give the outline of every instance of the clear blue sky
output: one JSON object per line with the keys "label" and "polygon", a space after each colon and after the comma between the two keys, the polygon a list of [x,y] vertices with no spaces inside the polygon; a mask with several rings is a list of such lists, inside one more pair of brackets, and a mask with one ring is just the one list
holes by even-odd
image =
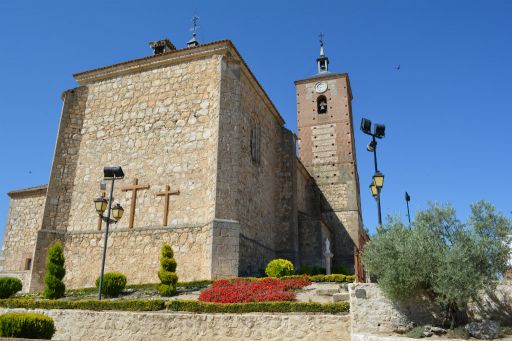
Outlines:
{"label": "clear blue sky", "polygon": [[[467,216],[469,203],[485,198],[510,217],[512,184],[511,177],[512,85],[512,1],[380,0],[294,1],[43,1],[3,0],[0,4],[0,95],[2,166],[0,170],[0,223],[3,232],[8,210],[8,190],[47,183],[49,175],[60,114],[62,91],[77,86],[72,77],[74,73],[152,54],[147,42],[167,37],[180,49],[190,37],[191,16],[196,13],[200,18],[199,41],[208,42],[227,38],[232,40],[285,119],[289,128],[296,132],[296,111],[293,81],[313,74],[318,53],[318,33],[324,31],[331,72],[349,72],[354,97],[353,108],[364,223],[372,232],[376,224],[376,205],[368,190],[373,168],[372,155],[364,149],[369,139],[358,129],[361,116],[385,124],[387,136],[379,144],[379,167],[386,176],[382,197],[383,214],[405,214],[404,191],[410,192],[412,212],[424,208],[429,200],[453,203],[462,219]],[[394,69],[400,63],[400,72]]]}

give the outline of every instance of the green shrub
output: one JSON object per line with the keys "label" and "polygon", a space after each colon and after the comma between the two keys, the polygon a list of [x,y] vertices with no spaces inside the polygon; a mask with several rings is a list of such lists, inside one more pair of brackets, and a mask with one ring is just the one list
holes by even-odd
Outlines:
{"label": "green shrub", "polygon": [[[104,274],[103,279],[101,293],[106,296],[111,297],[116,297],[122,292],[126,285],[127,279],[125,275],[119,272],[109,272]],[[100,278],[98,277],[96,281],[96,288],[100,288],[99,287]]]}
{"label": "green shrub", "polygon": [[44,292],[44,296],[47,298],[56,299],[64,296],[65,286],[62,280],[64,277],[66,272],[64,266],[65,260],[63,251],[63,247],[60,241],[56,241],[56,242],[52,244],[48,250],[48,255],[47,259],[46,264],[47,271],[44,277],[45,287]]}
{"label": "green shrub", "polygon": [[13,295],[22,289],[22,282],[18,278],[10,277],[1,277],[0,280],[0,298],[4,299],[9,297]]}
{"label": "green shrub", "polygon": [[311,275],[318,275],[322,274],[325,275],[326,273],[326,269],[324,268],[319,267],[315,266],[312,267],[307,265],[302,265],[299,272],[298,273],[302,275],[302,274]]}
{"label": "green shrub", "polygon": [[26,313],[14,312],[0,315],[0,336],[3,337],[26,338],[33,339],[51,339],[55,331],[54,321],[49,317],[41,314],[31,313]]}
{"label": "green shrub", "polygon": [[415,327],[406,333],[406,336],[410,338],[423,338],[424,336],[423,332],[424,334],[425,327],[423,326],[417,326]]}
{"label": "green shrub", "polygon": [[464,314],[471,299],[480,295],[482,290],[494,290],[495,285],[508,269],[508,265],[512,230],[512,221],[501,213],[496,213],[494,206],[482,201],[471,206],[471,213],[466,224],[457,219],[455,209],[448,205],[431,205],[428,209],[418,212],[413,223],[409,226],[404,224],[398,219],[390,219],[386,225],[378,228],[377,233],[366,245],[363,252],[363,262],[366,269],[372,277],[376,278],[385,295],[392,300],[400,301],[422,297],[432,298],[443,308],[450,319],[449,323],[452,328],[465,322]]}
{"label": "green shrub", "polygon": [[5,299],[0,301],[0,307],[6,308],[43,309],[73,309],[84,310],[103,311],[107,310],[128,311],[157,311],[165,309],[165,300],[101,300],[103,301],[95,300],[44,300],[22,299]]}
{"label": "green shrub", "polygon": [[172,311],[183,311],[199,313],[240,313],[263,312],[280,312],[284,313],[293,312],[314,312],[334,314],[346,313],[350,311],[350,306],[348,302],[338,303],[324,304],[313,302],[260,302],[238,303],[215,303],[185,300],[171,300],[166,303],[168,309]]}
{"label": "green shrub", "polygon": [[280,277],[292,275],[294,274],[294,267],[292,263],[288,260],[284,259],[274,259],[267,264],[265,271],[266,275],[270,277]]}
{"label": "green shrub", "polygon": [[352,275],[330,274],[332,275],[317,275],[311,276],[305,275],[299,276],[300,275],[289,276],[285,276],[281,278],[283,279],[290,278],[305,277],[311,281],[314,282],[326,282],[347,283],[351,283],[355,281],[355,277],[356,276]]}
{"label": "green shrub", "polygon": [[346,266],[342,265],[339,266],[332,269],[332,274],[353,275],[353,271],[352,273]]}
{"label": "green shrub", "polygon": [[175,272],[176,270],[177,264],[174,258],[173,259],[174,254],[173,250],[171,246],[166,244],[162,247],[160,261],[161,266],[159,271],[158,276],[161,282],[158,288],[159,294],[166,297],[172,296],[176,295],[176,287],[178,280],[178,278]]}

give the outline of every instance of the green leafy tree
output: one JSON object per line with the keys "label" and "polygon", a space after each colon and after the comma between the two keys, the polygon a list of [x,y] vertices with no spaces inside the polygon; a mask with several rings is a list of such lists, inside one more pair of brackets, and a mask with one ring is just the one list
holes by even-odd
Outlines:
{"label": "green leafy tree", "polygon": [[161,266],[158,275],[161,282],[159,288],[159,292],[161,296],[172,296],[176,295],[176,287],[178,280],[178,278],[175,271],[177,266],[176,260],[174,258],[174,254],[173,250],[171,246],[166,244],[162,247],[160,261]]}
{"label": "green leafy tree", "polygon": [[363,255],[363,261],[366,269],[377,281],[385,294],[392,300],[401,300],[426,295],[437,301],[446,311],[451,329],[457,324],[463,322],[469,300],[477,300],[480,292],[484,289],[493,289],[497,281],[502,278],[508,267],[509,248],[512,231],[512,221],[500,213],[496,213],[492,205],[483,200],[471,206],[471,214],[466,224],[457,219],[455,209],[449,205],[432,205],[424,211],[418,213],[411,227],[407,227],[398,219],[390,218],[388,223],[378,229],[377,233],[365,247]]}
{"label": "green leafy tree", "polygon": [[62,280],[66,273],[64,265],[65,261],[62,243],[59,241],[57,241],[52,244],[48,250],[48,255],[47,259],[46,264],[47,271],[44,277],[45,287],[44,292],[44,296],[47,298],[56,299],[64,296],[65,289],[65,285]]}

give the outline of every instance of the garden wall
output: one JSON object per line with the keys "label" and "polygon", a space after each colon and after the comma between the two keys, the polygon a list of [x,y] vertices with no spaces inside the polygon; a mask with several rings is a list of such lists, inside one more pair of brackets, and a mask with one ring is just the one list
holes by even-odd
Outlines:
{"label": "garden wall", "polygon": [[[384,296],[377,284],[355,283],[349,285],[352,334],[365,334],[388,333],[406,330],[413,323],[417,325],[434,324],[441,321],[441,310],[437,305],[426,299],[417,299],[399,303],[392,302]],[[469,317],[476,320],[488,318],[508,324],[512,323],[512,286],[508,283],[500,283],[493,293],[482,294],[482,300],[477,304],[471,304],[468,313]]]}
{"label": "garden wall", "polygon": [[[306,314],[272,314],[262,313],[240,314],[201,314],[164,312],[152,313],[120,312],[98,312],[79,310],[34,310],[54,318],[57,331],[52,339],[78,341],[101,340],[107,341],[126,340],[136,341],[141,340],[241,340],[333,340],[350,341],[350,321],[348,315]],[[9,311],[26,311],[23,309],[0,309],[0,314]]]}

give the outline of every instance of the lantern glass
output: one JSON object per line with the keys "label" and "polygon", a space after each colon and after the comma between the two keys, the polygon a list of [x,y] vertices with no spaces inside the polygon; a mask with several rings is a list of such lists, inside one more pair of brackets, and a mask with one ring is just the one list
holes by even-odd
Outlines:
{"label": "lantern glass", "polygon": [[373,176],[373,184],[379,189],[381,189],[383,186],[384,180],[384,176],[382,173],[378,172]]}
{"label": "lantern glass", "polygon": [[370,190],[373,197],[377,197],[378,193],[378,189],[375,185],[375,184],[372,183],[369,187],[370,187]]}
{"label": "lantern glass", "polygon": [[107,205],[108,203],[106,199],[101,197],[94,200],[95,206],[96,211],[100,214],[101,214],[107,209]]}
{"label": "lantern glass", "polygon": [[119,220],[122,218],[124,211],[124,210],[120,204],[118,202],[112,209],[112,215],[115,220]]}

